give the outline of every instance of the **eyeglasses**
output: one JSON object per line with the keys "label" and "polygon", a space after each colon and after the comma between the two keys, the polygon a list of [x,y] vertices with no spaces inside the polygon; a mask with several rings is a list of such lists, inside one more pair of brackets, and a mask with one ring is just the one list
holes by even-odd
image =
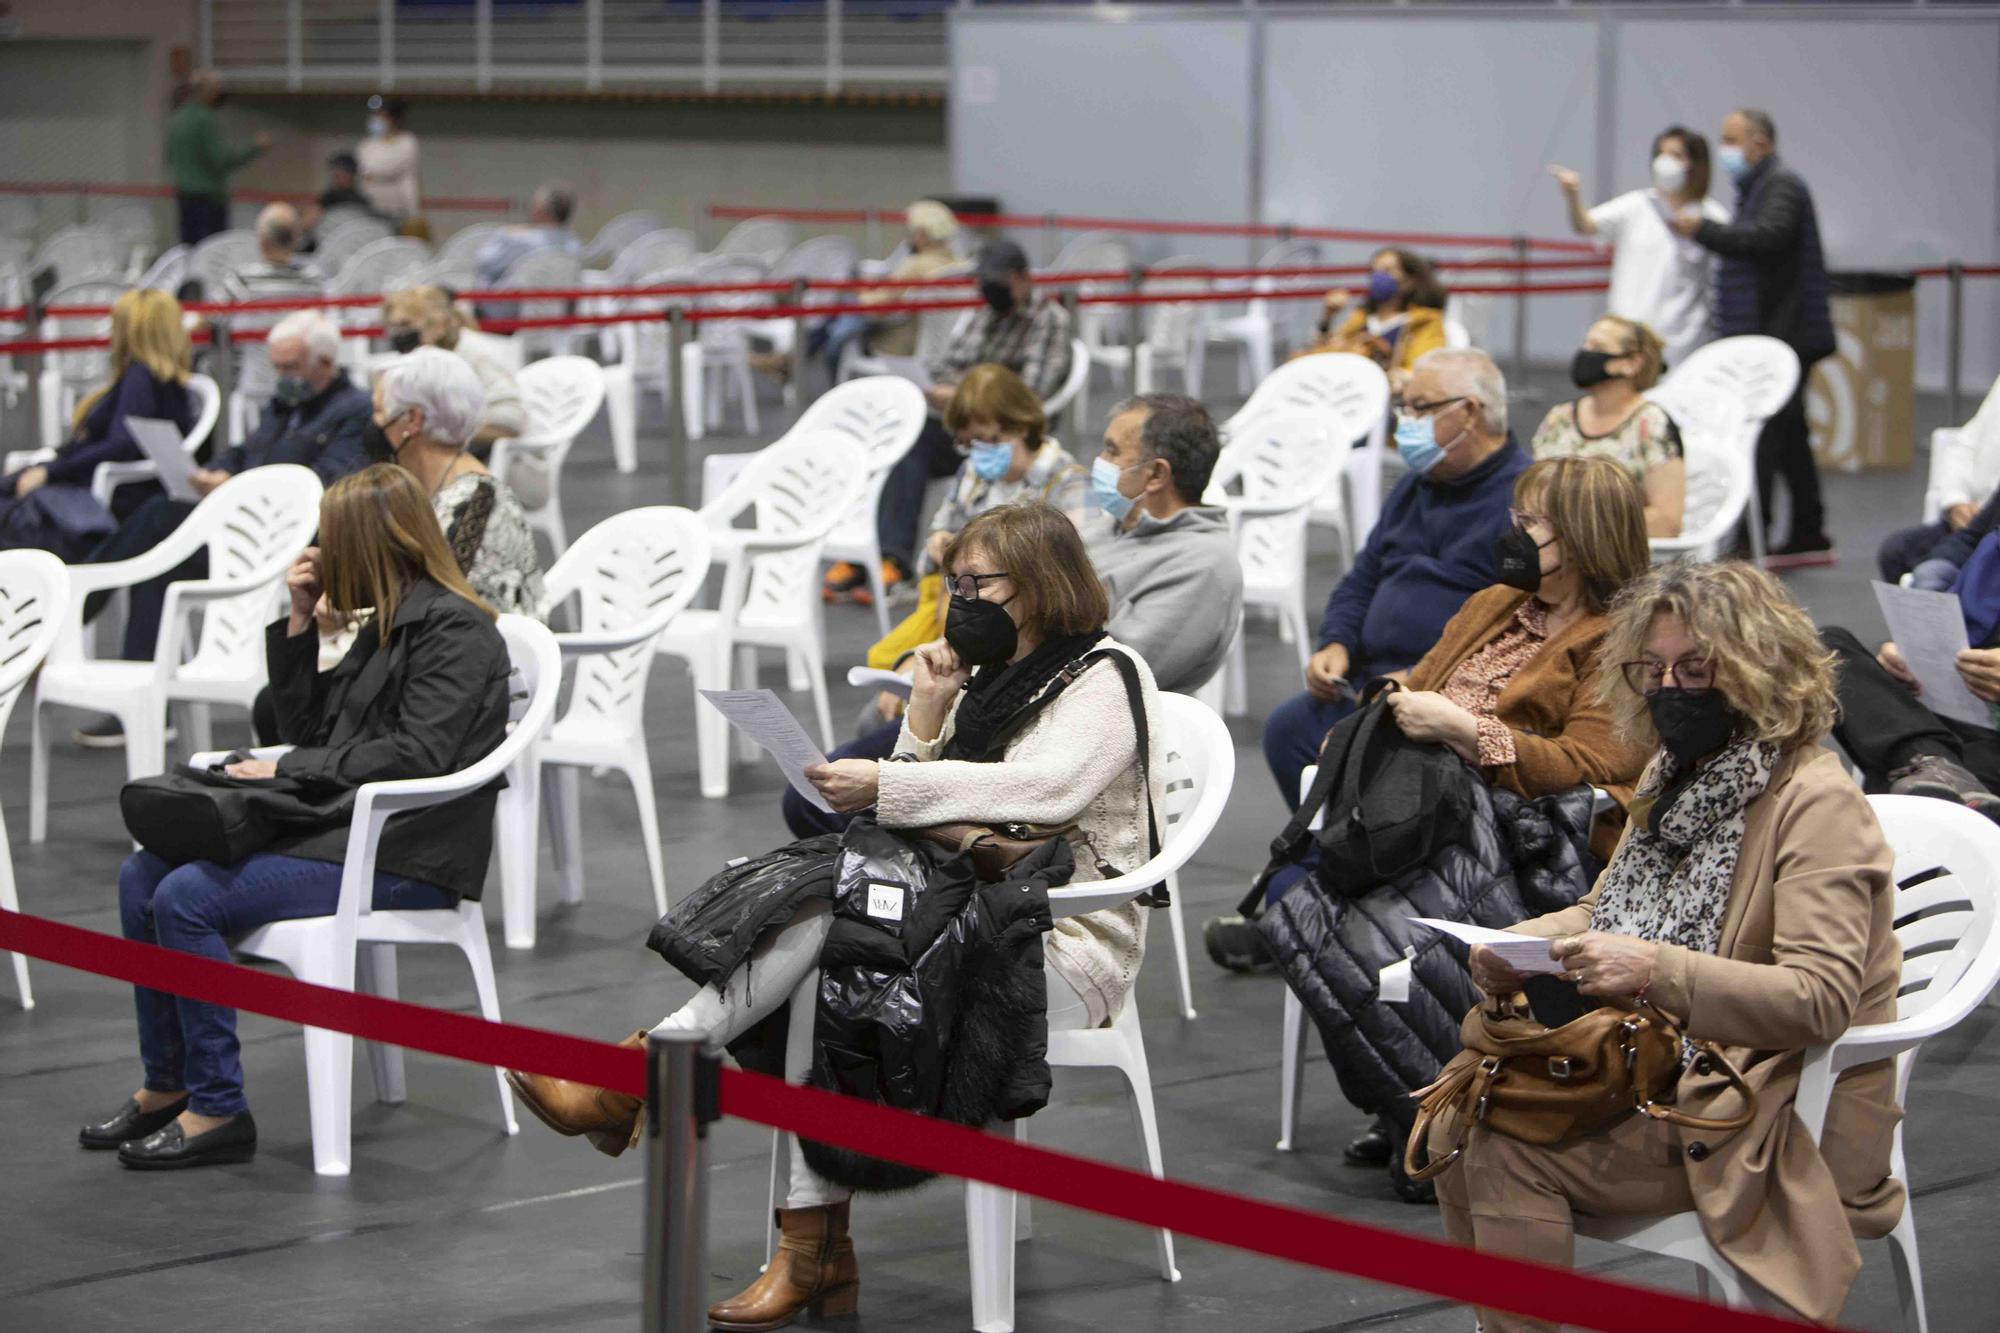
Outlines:
{"label": "eyeglasses", "polygon": [[1712,663],[1706,659],[1687,657],[1668,664],[1647,660],[1626,662],[1620,665],[1620,670],[1628,686],[1637,693],[1650,697],[1664,688],[1667,674],[1671,671],[1676,687],[1692,693],[1704,692],[1714,686],[1714,674]]}
{"label": "eyeglasses", "polygon": [[988,574],[966,574],[955,576],[949,580],[949,588],[954,595],[967,599],[976,599],[979,595],[982,585],[986,582],[1010,577],[1005,571]]}
{"label": "eyeglasses", "polygon": [[1396,403],[1396,410],[1405,415],[1416,417],[1427,417],[1457,403],[1468,401],[1467,396],[1456,396],[1438,400],[1413,402],[1399,398]]}
{"label": "eyeglasses", "polygon": [[1518,508],[1510,508],[1509,512],[1510,520],[1514,525],[1524,528],[1533,525],[1550,526],[1550,521],[1547,515],[1542,514]]}

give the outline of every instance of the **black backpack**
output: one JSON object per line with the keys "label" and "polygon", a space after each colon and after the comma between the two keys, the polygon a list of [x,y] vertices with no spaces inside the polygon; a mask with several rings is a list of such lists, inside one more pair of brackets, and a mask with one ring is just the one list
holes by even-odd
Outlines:
{"label": "black backpack", "polygon": [[[1384,697],[1378,695],[1336,725],[1322,743],[1316,781],[1281,834],[1271,845],[1271,858],[1241,910],[1249,916],[1261,901],[1266,884],[1280,869],[1296,863],[1311,839],[1320,847],[1316,878],[1327,893],[1342,898],[1393,879],[1462,839],[1473,817],[1468,765],[1454,752],[1438,743],[1412,741],[1399,729]],[[1315,814],[1323,809],[1326,817],[1320,830],[1308,828]]]}

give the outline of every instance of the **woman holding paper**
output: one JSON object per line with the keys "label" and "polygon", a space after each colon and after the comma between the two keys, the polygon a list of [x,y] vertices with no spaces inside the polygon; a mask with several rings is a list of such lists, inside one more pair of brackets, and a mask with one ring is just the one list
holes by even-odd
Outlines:
{"label": "woman holding paper", "polygon": [[[1858,1067],[1839,1080],[1817,1145],[1792,1110],[1804,1048],[1829,1042],[1852,1026],[1895,1019],[1900,972],[1890,854],[1869,804],[1822,741],[1836,717],[1834,663],[1807,616],[1770,576],[1742,562],[1658,569],[1627,591],[1613,615],[1600,696],[1627,733],[1659,744],[1632,804],[1633,823],[1594,889],[1574,906],[1512,927],[1543,938],[1583,996],[1619,1006],[1643,999],[1684,1024],[1688,1036],[1720,1044],[1756,1095],[1752,1123],[1731,1136],[1675,1127],[1634,1112],[1578,1140],[1543,1148],[1472,1125],[1460,1160],[1436,1179],[1448,1237],[1484,1250],[1559,1265],[1573,1260],[1573,1215],[1648,1216],[1697,1211],[1710,1241],[1754,1283],[1815,1323],[1836,1319],[1860,1262],[1854,1236],[1883,1236],[1899,1218],[1904,1190],[1888,1176],[1892,1133],[1899,1118],[1892,1061]],[[1695,1117],[1726,1118],[1742,1105],[1721,1074],[1696,1058],[1678,1082],[1677,1106]],[[1485,948],[1473,949],[1473,979],[1490,995],[1517,991],[1524,979]],[[1550,1329],[1544,1322],[1484,1309],[1486,1333]],[[1455,1118],[1435,1124],[1428,1150],[1440,1155],[1459,1139]]]}

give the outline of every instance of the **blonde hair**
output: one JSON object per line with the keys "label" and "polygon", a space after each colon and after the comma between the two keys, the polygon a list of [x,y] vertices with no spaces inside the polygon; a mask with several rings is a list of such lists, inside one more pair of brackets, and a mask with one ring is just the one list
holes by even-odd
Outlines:
{"label": "blonde hair", "polygon": [[437,337],[436,345],[451,347],[460,324],[455,307],[443,289],[434,285],[422,285],[389,292],[384,299],[384,323],[407,323],[421,334],[434,330]]}
{"label": "blonde hair", "polygon": [[1624,349],[1618,356],[1638,356],[1641,361],[1640,368],[1629,377],[1632,386],[1641,393],[1657,385],[1665,368],[1665,352],[1663,339],[1645,322],[1607,313],[1594,322],[1611,325],[1621,333]]}
{"label": "blonde hair", "polygon": [[1046,416],[1041,400],[1015,372],[998,363],[983,363],[970,368],[958,385],[944,415],[944,426],[955,435],[966,430],[976,420],[991,420],[1004,431],[1020,431],[1029,450],[1038,449],[1045,436]]}
{"label": "blonde hair", "polygon": [[1537,460],[1520,474],[1514,488],[1515,503],[1545,515],[1562,547],[1562,557],[1579,571],[1584,602],[1592,613],[1603,613],[1623,586],[1644,574],[1652,562],[1645,525],[1643,495],[1625,468],[1602,458],[1569,456]]}
{"label": "blonde hair", "polygon": [[411,583],[426,578],[471,603],[490,617],[497,615],[471,588],[446,542],[431,502],[413,475],[394,463],[379,463],[338,479],[323,495],[319,520],[322,584],[331,610],[351,616],[372,607],[382,644],[386,645],[400,601]]}
{"label": "blonde hair", "polygon": [[1683,561],[1655,569],[1627,586],[1612,608],[1611,625],[1600,650],[1597,696],[1628,736],[1649,737],[1655,735],[1643,697],[1623,680],[1622,664],[1641,659],[1655,619],[1666,614],[1678,618],[1714,670],[1714,685],[1742,719],[1748,734],[1788,750],[1817,743],[1831,729],[1836,717],[1835,656],[1825,648],[1812,621],[1771,575],[1744,562],[1698,563]]}
{"label": "blonde hair", "polygon": [[948,575],[956,573],[956,561],[974,549],[988,556],[1009,578],[1023,602],[1022,628],[1043,639],[1066,637],[1103,629],[1110,615],[1109,599],[1073,522],[1061,512],[1039,501],[998,506],[974,517],[958,533],[945,552],[943,567]]}
{"label": "blonde hair", "polygon": [[912,203],[906,210],[906,225],[910,230],[920,233],[934,243],[949,242],[959,229],[956,216],[948,206],[936,200],[924,199]]}
{"label": "blonde hair", "polygon": [[112,306],[110,344],[111,374],[106,383],[79,402],[72,419],[72,431],[79,429],[94,407],[116,386],[132,363],[139,363],[157,380],[185,385],[192,367],[192,347],[183,323],[183,308],[171,293],[150,289],[132,289],[119,296]]}

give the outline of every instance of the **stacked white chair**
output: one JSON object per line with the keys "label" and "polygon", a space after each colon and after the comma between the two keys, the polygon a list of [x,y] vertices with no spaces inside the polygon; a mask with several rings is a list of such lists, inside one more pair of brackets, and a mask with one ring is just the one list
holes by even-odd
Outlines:
{"label": "stacked white chair", "polygon": [[[1346,450],[1344,468],[1320,495],[1311,517],[1341,528],[1349,558],[1364,545],[1382,506],[1382,466],[1389,410],[1389,390],[1385,374],[1369,358],[1343,353],[1326,353],[1288,361],[1265,379],[1229,424],[1232,429],[1265,412],[1300,410],[1323,412],[1328,418],[1330,444],[1337,451]],[[1337,480],[1343,474],[1347,485],[1344,497]]]}
{"label": "stacked white chair", "polygon": [[[598,345],[614,358],[604,364],[607,416],[617,470],[628,475],[637,469],[637,396],[642,386],[658,394],[664,411],[670,404],[673,369],[669,365],[664,317],[668,305],[678,298],[645,296],[594,298],[591,305],[601,313],[628,315],[631,320],[607,327]],[[606,285],[654,287],[678,285],[691,281],[691,270],[685,267],[645,271],[641,276]]]}
{"label": "stacked white chair", "polygon": [[[768,276],[771,281],[836,281],[853,278],[859,263],[858,247],[850,240],[842,236],[825,235],[809,238],[793,247],[772,267]],[[793,350],[798,321],[787,317],[745,321],[744,332],[769,344],[774,352],[788,356]],[[784,389],[785,402],[795,404],[798,386],[787,377]],[[789,304],[790,294],[780,294],[774,299]],[[852,293],[835,293],[844,302]]]}
{"label": "stacked white chair", "polygon": [[[612,768],[628,777],[636,800],[657,915],[665,915],[668,905],[644,714],[647,683],[659,636],[701,590],[709,565],[711,537],[700,515],[682,508],[655,506],[613,515],[585,532],[544,577],[550,608],[578,599],[580,630],[555,635],[573,679],[569,705],[529,755],[542,770],[540,789],[562,903],[582,901],[583,867],[578,769]],[[536,939],[534,856],[529,855],[525,875],[503,876],[505,934],[508,948],[532,948]]]}
{"label": "stacked white chair", "polygon": [[[1302,285],[1305,280],[1258,277],[1248,285],[1252,294],[1243,312],[1217,317],[1206,326],[1205,335],[1207,343],[1229,345],[1241,349],[1237,361],[1239,392],[1246,396],[1273,371],[1282,333],[1298,321],[1289,317],[1296,302],[1274,302],[1267,295],[1282,286]],[[1281,242],[1263,254],[1255,266],[1260,269],[1283,269],[1321,266],[1323,253],[1318,243],[1310,241]]]}
{"label": "stacked white chair", "polygon": [[[1327,414],[1294,409],[1255,413],[1231,423],[1227,444],[1218,459],[1205,502],[1223,507],[1227,514],[1243,574],[1244,621],[1253,607],[1270,609],[1277,618],[1280,640],[1294,647],[1302,670],[1313,649],[1306,602],[1307,527],[1313,503],[1340,476],[1346,444],[1334,435]],[[1224,670],[1226,710],[1233,717],[1248,713],[1244,623],[1239,620]]]}
{"label": "stacked white chair", "polygon": [[[1060,918],[1120,907],[1162,881],[1172,885],[1218,823],[1234,782],[1235,755],[1227,728],[1208,706],[1185,696],[1163,692],[1152,731],[1165,753],[1159,767],[1164,796],[1163,848],[1143,866],[1115,878],[1049,890],[1051,912]],[[1014,1326],[1016,1244],[1032,1235],[1030,1204],[1012,1191],[968,1180],[965,1186],[974,1329],[982,1333],[1011,1333]],[[1156,1179],[1164,1177],[1152,1088],[1136,994],[1128,993],[1119,1012],[1107,1027],[1051,1029],[1047,1057],[1051,1067],[1116,1069],[1126,1081],[1134,1127],[1147,1169]],[[802,1083],[809,1067],[818,985],[817,971],[809,974],[792,993],[784,1074],[789,1082]],[[788,1137],[774,1131],[770,1183],[773,1208],[782,1204],[788,1174]],[[1155,1231],[1158,1260],[1163,1281],[1179,1282],[1171,1232]],[[1013,1137],[1026,1140],[1028,1120],[1011,1122]],[[776,1232],[767,1229],[767,1261],[775,1252]]]}
{"label": "stacked white chair", "polygon": [[[513,291],[547,289],[574,289],[581,285],[581,266],[577,257],[557,249],[547,249],[528,254],[513,263],[494,286],[495,291]],[[574,340],[574,331],[566,328],[521,330],[514,335],[531,353],[568,354]],[[559,318],[569,315],[574,303],[567,297],[532,299],[511,304],[513,317],[523,319]]]}
{"label": "stacked white chair", "polygon": [[[70,349],[44,355],[39,382],[39,438],[44,449],[55,449],[68,438],[70,422],[78,401],[109,381],[111,364],[109,349]],[[85,281],[52,290],[45,305],[49,307],[109,307],[127,290],[122,282]],[[43,318],[38,336],[45,339],[109,338],[112,319],[108,313],[101,315],[78,315]]]}
{"label": "stacked white chair", "polygon": [[596,416],[605,399],[604,369],[587,357],[561,354],[528,364],[516,376],[526,417],[526,430],[519,436],[495,441],[491,461],[492,472],[503,482],[517,457],[536,457],[547,471],[546,500],[526,514],[530,526],[546,533],[558,557],[568,545],[561,512],[560,479],[565,459],[577,436]]}
{"label": "stacked white chair", "polygon": [[[759,453],[701,513],[710,526],[713,556],[725,569],[717,608],[683,611],[659,639],[659,651],[687,660],[696,690],[754,687],[758,647],[785,651],[790,688],[812,692],[823,746],[835,744],[825,685],[818,574],[822,548],[833,528],[859,501],[871,482],[867,453],[850,436],[832,428],[790,434]],[[705,797],[727,796],[729,780],[728,724],[706,701],[695,698],[700,786]],[[755,520],[752,529],[730,526],[747,511]]]}
{"label": "stacked white chair", "polygon": [[[423,241],[414,237],[388,236],[370,242],[353,252],[333,275],[329,287],[329,295],[359,295],[388,290],[397,280],[427,264],[431,258],[430,247]],[[373,316],[366,308],[357,308]]]}
{"label": "stacked white chair", "polygon": [[608,286],[646,285],[652,281],[647,275],[690,268],[700,257],[699,242],[694,233],[685,229],[659,228],[639,235],[619,250],[606,274]]}
{"label": "stacked white chair", "polygon": [[[2000,830],[1984,817],[1958,804],[1923,797],[1880,795],[1869,798],[1895,857],[1897,935],[1905,953],[1896,1021],[1852,1028],[1828,1045],[1808,1048],[1793,1110],[1816,1142],[1825,1125],[1835,1080],[1854,1067],[1894,1058],[1898,1103],[1907,1108],[1910,1076],[1918,1046],[1965,1019],[2000,982]],[[1783,1312],[1782,1307],[1724,1259],[1707,1241],[1697,1215],[1691,1212],[1660,1218],[1577,1218],[1578,1234],[1697,1264],[1700,1294],[1707,1300],[1718,1290],[1728,1305]],[[1888,1238],[1906,1333],[1925,1333],[1927,1326],[1912,1199],[1906,1199],[1902,1216]],[[1891,1177],[1909,1186],[1901,1124],[1897,1125],[1891,1150]]]}
{"label": "stacked white chair", "polygon": [[338,274],[354,256],[370,246],[397,236],[394,227],[384,219],[366,214],[320,225],[318,243],[312,257],[316,264],[324,273]]}
{"label": "stacked white chair", "polygon": [[157,230],[152,204],[141,201],[121,199],[100,202],[93,201],[88,210],[88,224],[102,232],[113,241],[124,272],[134,275],[142,272],[154,253]]}
{"label": "stacked white chair", "polygon": [[717,244],[711,254],[751,260],[767,271],[795,244],[796,234],[793,224],[784,219],[772,217],[754,217],[738,223]]}
{"label": "stacked white chair", "polygon": [[[321,482],[308,468],[275,463],[245,471],[211,492],[173,533],[147,553],[124,561],[77,565],[70,570],[72,602],[38,679],[33,713],[30,795],[30,842],[45,839],[49,780],[48,706],[61,705],[112,713],[124,732],[128,779],[164,771],[163,719],[169,704],[185,704],[193,748],[207,748],[208,705],[224,702],[247,711],[265,682],[263,633],[288,565],[310,541],[317,526]],[[90,593],[115,591],[167,574],[205,547],[209,564],[208,578],[172,583],[167,590],[157,651],[152,661],[99,660],[87,656],[82,603]],[[195,610],[201,611],[201,633],[190,641],[187,620]]]}
{"label": "stacked white chair", "polygon": [[[726,399],[732,389],[740,406],[745,433],[754,434],[759,430],[755,380],[749,358],[748,334],[754,308],[768,303],[768,293],[728,292],[696,296],[688,302],[694,311],[745,311],[745,318],[717,318],[698,321],[681,349],[679,372],[685,430],[690,440],[701,440],[709,429],[721,427]],[[719,285],[758,283],[764,279],[764,270],[755,260],[719,255],[700,262],[689,274],[690,282]]]}
{"label": "stacked white chair", "polygon": [[1718,339],[1697,349],[1647,396],[1665,408],[1684,432],[1701,432],[1721,446],[1741,453],[1752,463],[1750,498],[1745,510],[1752,554],[1761,563],[1766,545],[1754,468],[1757,441],[1765,422],[1788,401],[1799,385],[1800,367],[1796,353],[1780,340],[1759,334]]}
{"label": "stacked white chair", "polygon": [[[358,990],[393,999],[398,995],[396,945],[440,945],[458,948],[470,964],[482,1017],[497,1022],[501,1015],[485,922],[478,901],[465,900],[446,909],[373,909],[374,864],[385,823],[397,813],[436,805],[483,788],[516,763],[548,725],[560,686],[560,656],[552,634],[540,624],[519,616],[502,615],[497,622],[526,699],[512,714],[512,730],[488,755],[459,772],[438,777],[368,783],[357,789],[337,908],[330,916],[277,921],[235,940],[236,952],[280,963],[303,981],[345,990]],[[351,1164],[353,1036],[310,1026],[303,1028],[315,1172],[325,1176],[346,1176]],[[378,1099],[395,1105],[406,1100],[402,1049],[371,1042],[369,1051]],[[506,1134],[519,1132],[512,1099],[500,1068],[493,1069]],[[259,757],[278,758],[286,746],[254,751]],[[196,762],[219,760],[220,755],[197,755]]]}
{"label": "stacked white chair", "polygon": [[[30,549],[0,551],[0,738],[4,733],[16,701],[52,646],[69,602],[69,581],[63,562],[48,552]],[[10,847],[4,822],[0,822],[0,909],[19,912],[20,906],[12,868]],[[12,958],[19,1003],[24,1010],[34,1007],[26,957],[15,953]]]}
{"label": "stacked white chair", "polygon": [[30,274],[50,273],[53,287],[63,287],[86,281],[116,281],[122,285],[126,275],[126,262],[118,241],[109,233],[95,226],[79,224],[62,228],[43,242],[30,262]]}
{"label": "stacked white chair", "polygon": [[430,266],[430,275],[433,280],[457,290],[470,290],[477,284],[477,252],[488,238],[504,229],[505,224],[497,222],[482,222],[468,225],[449,236],[440,244]]}
{"label": "stacked white chair", "polygon": [[607,221],[584,248],[580,259],[587,265],[612,259],[638,238],[664,228],[665,223],[658,213],[650,209],[639,209],[620,214]]}
{"label": "stacked white chair", "polygon": [[259,261],[260,251],[254,230],[233,229],[211,235],[194,246],[188,256],[188,277],[201,283],[204,298],[210,300],[224,299],[235,274]]}

